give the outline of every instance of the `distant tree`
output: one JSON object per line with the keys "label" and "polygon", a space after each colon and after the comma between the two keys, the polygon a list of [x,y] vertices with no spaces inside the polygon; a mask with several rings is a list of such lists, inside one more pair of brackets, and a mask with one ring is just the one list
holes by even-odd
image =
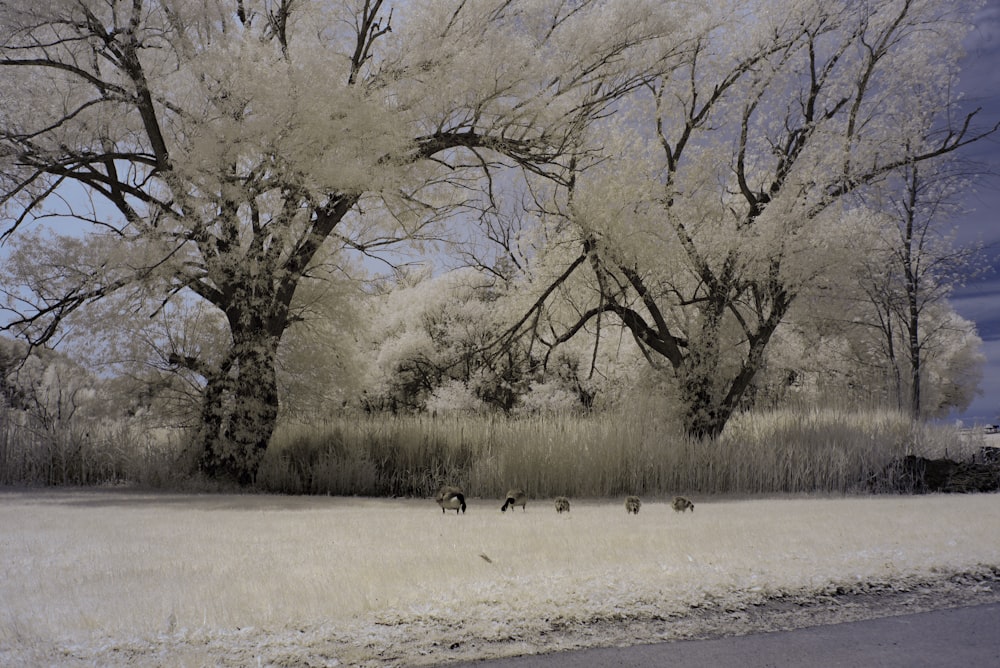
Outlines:
{"label": "distant tree", "polygon": [[976,324],[958,315],[947,303],[924,306],[920,315],[921,327],[931,334],[923,337],[921,346],[920,397],[920,417],[929,419],[943,418],[953,411],[961,412],[967,409],[978,394],[986,360],[982,350],[983,342],[976,330]]}
{"label": "distant tree", "polygon": [[[627,328],[652,361],[674,375],[686,430],[694,436],[717,436],[747,395],[776,331],[801,293],[824,276],[844,244],[843,213],[863,192],[894,174],[945,157],[996,129],[974,130],[974,114],[961,117],[957,126],[945,126],[956,103],[952,85],[969,14],[963,7],[925,0],[827,2],[768,1],[704,7],[703,15],[692,26],[685,46],[663,61],[662,74],[622,103],[624,111],[587,135],[606,159],[599,167],[579,174],[567,196],[548,205],[551,229],[560,231],[551,247],[551,279],[521,325],[532,326],[536,314],[572,283],[579,315],[554,340],[564,341],[578,333],[585,323],[611,319]],[[941,132],[928,133],[933,122]]]}
{"label": "distant tree", "polygon": [[[957,213],[957,198],[968,178],[962,163],[954,161],[939,161],[931,164],[908,163],[876,193],[877,201],[871,203],[886,212],[882,219],[881,242],[859,278],[878,319],[877,325],[884,338],[884,350],[895,377],[897,395],[901,402],[907,393],[906,408],[915,419],[923,416],[922,395],[924,363],[935,349],[940,350],[936,340],[949,334],[954,324],[948,319],[923,317],[926,312],[944,302],[956,287],[974,273],[979,247],[956,248],[945,224]],[[905,385],[902,377],[905,369],[907,377]]]}
{"label": "distant tree", "polygon": [[85,423],[106,411],[97,397],[101,382],[83,367],[60,353],[43,349],[29,349],[22,342],[0,338],[0,383],[4,406],[15,410],[25,417],[28,428],[41,437],[41,442],[50,442],[62,437],[78,439],[86,429]]}
{"label": "distant tree", "polygon": [[[899,372],[906,364],[905,358],[893,360],[888,357],[883,315],[858,289],[852,289],[851,283],[842,283],[836,290],[821,297],[805,297],[793,307],[779,329],[750,390],[752,399],[770,407],[790,403],[833,405],[844,408],[881,406],[904,410],[908,375]],[[927,305],[922,314],[922,326],[935,334],[926,341],[922,353],[923,418],[940,418],[955,410],[965,410],[975,397],[982,377],[982,342],[973,323],[959,316],[947,301]],[[896,327],[892,344],[903,349],[905,333]]]}
{"label": "distant tree", "polygon": [[507,308],[503,302],[502,285],[498,290],[496,277],[467,268],[431,276],[429,266],[425,271],[400,275],[395,284],[381,295],[369,299],[375,314],[372,318],[373,362],[364,400],[366,409],[377,411],[411,411],[452,409],[467,411],[472,406],[478,406],[477,410],[511,411],[526,387],[532,371],[532,364],[526,348],[517,341],[494,355],[489,346],[498,331],[503,329]]}
{"label": "distant tree", "polygon": [[613,102],[646,78],[633,63],[649,61],[636,53],[673,28],[679,15],[650,0],[607,2],[595,0],[415,0],[403,3],[288,0],[88,0],[49,2],[0,2],[0,198],[5,224],[2,239],[14,238],[26,223],[56,215],[74,220],[76,239],[60,239],[49,262],[42,248],[25,274],[6,276],[7,328],[38,344],[54,339],[67,317],[113,292],[146,290],[149,300],[141,318],[178,299],[202,300],[222,314],[227,337],[220,359],[178,354],[169,361],[201,380],[201,467],[211,475],[251,483],[278,418],[278,343],[301,318],[303,284],[317,279],[316,264],[343,250],[373,257],[400,239],[436,238],[449,211],[488,186],[490,170],[514,167],[561,181],[586,124],[610,112]]}

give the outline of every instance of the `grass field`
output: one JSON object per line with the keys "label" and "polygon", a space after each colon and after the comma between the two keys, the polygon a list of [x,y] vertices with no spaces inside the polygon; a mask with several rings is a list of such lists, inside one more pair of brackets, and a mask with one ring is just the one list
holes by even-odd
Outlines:
{"label": "grass field", "polygon": [[[827,593],[918,582],[1000,566],[1000,496],[781,497],[761,499],[695,498],[695,513],[674,514],[665,499],[646,498],[638,516],[627,516],[621,500],[574,500],[570,514],[557,515],[549,499],[531,499],[525,512],[499,513],[500,499],[470,499],[467,515],[443,514],[432,500],[383,500],[341,497],[212,496],[106,491],[0,491],[0,665],[411,665],[441,663],[463,657],[560,649],[560,630],[611,621],[676,620],[707,606],[738,609],[777,596]],[[592,644],[606,642],[595,633]]]}

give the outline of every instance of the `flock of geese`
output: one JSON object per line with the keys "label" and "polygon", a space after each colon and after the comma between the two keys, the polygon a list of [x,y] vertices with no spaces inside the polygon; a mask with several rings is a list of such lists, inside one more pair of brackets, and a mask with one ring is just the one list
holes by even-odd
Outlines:
{"label": "flock of geese", "polygon": [[[444,486],[434,498],[444,513],[448,510],[465,513],[467,507],[464,494],[460,487]],[[522,511],[526,511],[527,496],[522,489],[512,489],[507,492],[506,498],[500,509],[504,512],[517,506],[522,507]],[[673,498],[671,506],[675,512],[694,511],[694,504],[684,497],[678,496]],[[638,496],[630,495],[625,499],[625,506],[627,514],[637,514],[642,504]],[[568,497],[558,495],[555,499],[555,508],[558,514],[570,511],[570,503]]]}

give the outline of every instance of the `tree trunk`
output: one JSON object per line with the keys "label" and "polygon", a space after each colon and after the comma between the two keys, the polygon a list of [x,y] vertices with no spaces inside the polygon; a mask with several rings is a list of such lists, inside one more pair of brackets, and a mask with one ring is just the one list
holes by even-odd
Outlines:
{"label": "tree trunk", "polygon": [[921,411],[920,387],[921,383],[921,346],[919,336],[920,307],[919,302],[921,278],[917,267],[920,262],[923,243],[915,238],[916,218],[919,204],[918,197],[920,183],[917,166],[913,165],[908,176],[908,192],[909,198],[906,204],[906,210],[902,261],[904,270],[907,306],[906,324],[911,372],[910,407],[912,419],[919,419]]}
{"label": "tree trunk", "polygon": [[683,423],[687,435],[701,439],[713,439],[719,436],[732,415],[733,409],[716,397],[712,389],[713,379],[702,372],[694,371],[687,374],[682,383],[682,399],[684,407]]}
{"label": "tree trunk", "polygon": [[685,407],[684,426],[689,435],[699,438],[718,438],[746,395],[754,379],[764,362],[764,353],[772,337],[792,302],[792,297],[782,289],[773,286],[769,293],[771,308],[769,313],[758,312],[758,325],[753,333],[748,333],[747,349],[738,371],[727,377],[723,367],[720,349],[722,313],[725,307],[723,300],[717,301],[715,309],[710,308],[701,329],[702,342],[697,345],[689,345],[689,352],[679,369],[681,373],[681,397]]}
{"label": "tree trunk", "polygon": [[688,434],[699,439],[716,438],[720,435],[739,405],[743,403],[752,382],[763,362],[763,352],[766,342],[752,346],[739,371],[730,378],[723,378],[719,363],[707,364],[703,358],[699,364],[687,365],[696,355],[692,355],[686,360],[686,368],[682,370],[681,396],[684,407],[684,427]]}
{"label": "tree trunk", "polygon": [[260,331],[246,331],[239,334],[220,373],[209,381],[204,397],[203,412],[201,468],[211,477],[233,481],[241,485],[252,484],[277,422],[278,408],[278,394],[275,363],[279,338]]}
{"label": "tree trunk", "polygon": [[725,301],[717,295],[704,304],[698,338],[690,343],[689,351],[679,369],[681,376],[680,390],[684,409],[684,427],[689,435],[699,438],[715,438],[721,433],[732,414],[732,408],[726,406],[723,397],[728,394],[720,385],[721,375],[720,338],[723,312],[725,308]]}
{"label": "tree trunk", "polygon": [[910,405],[911,416],[915,419],[919,419],[921,415],[921,345],[919,335],[919,310],[916,300],[916,295],[911,293],[909,297],[909,305],[908,340],[911,372]]}

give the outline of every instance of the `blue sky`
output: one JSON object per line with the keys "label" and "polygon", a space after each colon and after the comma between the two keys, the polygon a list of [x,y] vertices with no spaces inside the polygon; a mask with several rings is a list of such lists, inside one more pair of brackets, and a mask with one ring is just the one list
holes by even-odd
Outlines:
{"label": "blue sky", "polygon": [[[988,359],[981,388],[982,393],[966,411],[952,416],[967,422],[1000,423],[1000,132],[970,149],[965,156],[982,164],[983,174],[973,191],[967,195],[965,202],[969,212],[956,220],[958,240],[962,244],[980,242],[987,244],[986,252],[992,271],[959,289],[952,298],[953,305],[961,315],[976,322],[979,333],[984,342],[983,351]],[[992,2],[977,14],[976,27],[967,40],[967,56],[963,67],[961,84],[970,109],[982,107],[980,124],[992,126],[1000,122],[1000,3]]]}

